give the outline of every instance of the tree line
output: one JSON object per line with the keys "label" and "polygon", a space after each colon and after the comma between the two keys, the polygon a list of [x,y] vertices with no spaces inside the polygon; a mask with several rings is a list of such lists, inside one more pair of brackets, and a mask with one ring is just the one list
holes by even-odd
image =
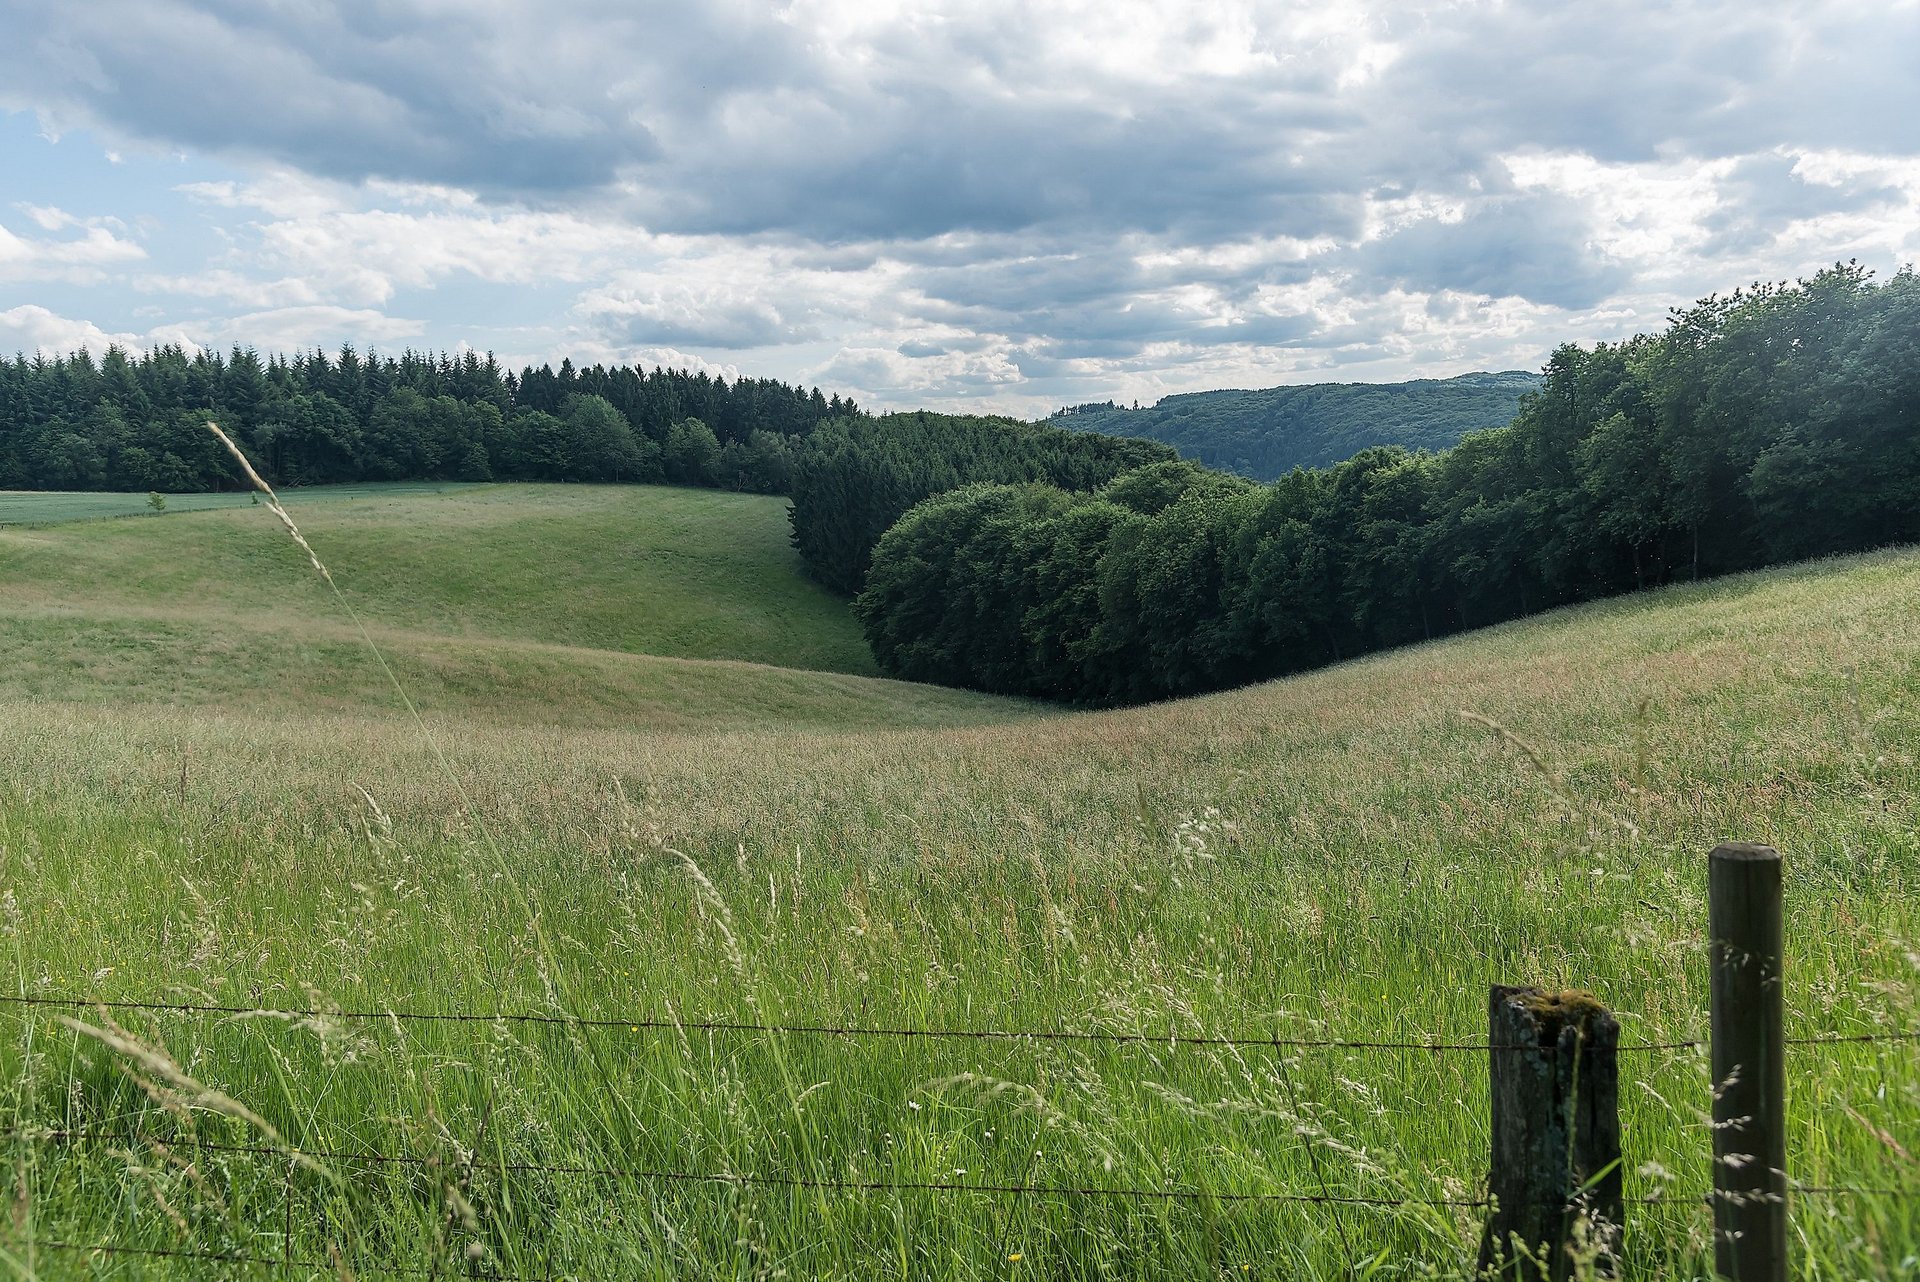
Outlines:
{"label": "tree line", "polygon": [[1143,465],[1176,457],[1170,447],[1153,442],[1073,432],[1007,418],[913,412],[870,417],[845,417],[823,424],[795,454],[790,486],[792,537],[811,575],[827,586],[848,595],[859,592],[867,577],[869,557],[885,533],[920,501],[977,482],[1039,482],[1065,490],[1091,490]]}
{"label": "tree line", "polygon": [[1185,463],[1155,462],[1094,486],[989,468],[916,505],[875,543],[856,609],[882,669],[897,677],[1092,704],[1136,702],[1225,688],[1635,588],[1920,539],[1920,280],[1908,269],[1879,284],[1852,263],[1794,284],[1763,284],[1675,311],[1663,333],[1556,351],[1510,425],[1473,434],[1439,454],[1375,447],[1329,469],[1298,469],[1265,486]]}
{"label": "tree line", "polygon": [[491,356],[405,353],[399,357],[319,352],[263,358],[250,349],[190,354],[176,345],[141,354],[111,348],[96,362],[89,352],[0,361],[0,488],[188,492],[233,488],[241,482],[204,427],[211,416],[243,445],[272,483],[296,485],[392,480],[664,481],[782,494],[788,488],[795,446],[824,421],[861,414],[855,402],[767,379],[728,380],[686,371],[621,367],[503,369]]}

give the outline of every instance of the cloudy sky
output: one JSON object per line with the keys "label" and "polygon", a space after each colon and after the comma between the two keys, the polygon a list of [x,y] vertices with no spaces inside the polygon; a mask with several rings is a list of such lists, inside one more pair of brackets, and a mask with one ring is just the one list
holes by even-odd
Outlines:
{"label": "cloudy sky", "polygon": [[1885,273],[1920,256],[1920,2],[1474,3],[1423,5],[1101,0],[665,4],[630,0],[0,0],[0,350],[153,344],[481,348],[511,361],[639,361],[775,376],[857,395],[865,404],[1039,412],[1081,400],[1152,400],[1171,391],[1538,367],[1554,343],[1658,328],[1668,307],[1757,278],[1785,278],[1852,256]]}

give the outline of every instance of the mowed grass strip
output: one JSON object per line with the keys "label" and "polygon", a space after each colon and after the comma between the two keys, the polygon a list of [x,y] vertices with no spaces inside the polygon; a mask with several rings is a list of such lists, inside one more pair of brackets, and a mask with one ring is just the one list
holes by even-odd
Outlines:
{"label": "mowed grass strip", "polygon": [[[252,491],[173,494],[161,494],[163,507],[153,508],[149,494],[131,492],[67,491],[0,491],[0,525],[38,526],[89,520],[161,515],[256,505]],[[287,489],[280,494],[283,502],[295,505],[374,497],[393,498],[432,495],[472,488],[468,484],[455,482],[391,482]]]}
{"label": "mowed grass strip", "polygon": [[[1920,555],[1900,552],[1666,590],[1183,704],[958,727],[676,730],[538,725],[478,702],[428,714],[456,775],[447,779],[415,726],[340,703],[296,718],[286,708],[21,700],[0,709],[0,875],[5,990],[377,1011],[556,1011],[679,1021],[654,1031],[121,1014],[124,1027],[306,1148],[433,1157],[439,1173],[340,1159],[337,1180],[236,1154],[172,1162],[199,1141],[260,1143],[258,1127],[182,1105],[183,1083],[142,1088],[108,1051],[39,1010],[1,1012],[0,1108],[14,1124],[109,1132],[112,1143],[8,1146],[21,1195],[5,1250],[35,1236],[233,1250],[293,1230],[295,1259],[425,1268],[479,1263],[536,1276],[1292,1277],[1468,1275],[1479,1216],[1429,1202],[1477,1195],[1487,1145],[1484,1056],[1454,1053],[864,1039],[702,1030],[701,1021],[1455,1041],[1483,1035],[1487,984],[1521,981],[1592,988],[1620,1012],[1632,1043],[1697,1039],[1706,1033],[1705,852],[1728,836],[1773,842],[1789,857],[1789,1022],[1798,1035],[1894,1036],[1920,1026],[1920,827],[1915,807]],[[1798,1199],[1796,1262],[1810,1276],[1897,1277],[1920,1248],[1913,1137],[1920,1134],[1920,1054],[1910,1040],[1795,1049],[1789,1161],[1804,1184],[1910,1192]],[[1705,1058],[1685,1051],[1633,1054],[1622,1065],[1631,1197],[1631,1275],[1699,1277],[1710,1259]],[[1188,1200],[914,1191],[934,1182],[1172,1191]],[[857,1191],[616,1176],[615,1169],[880,1185]],[[1208,1193],[1414,1199],[1398,1208],[1207,1200]],[[92,1262],[41,1254],[40,1276],[85,1276]],[[1543,768],[1462,711],[1491,719],[1533,748]],[[195,1265],[146,1261],[141,1275],[195,1277]]]}

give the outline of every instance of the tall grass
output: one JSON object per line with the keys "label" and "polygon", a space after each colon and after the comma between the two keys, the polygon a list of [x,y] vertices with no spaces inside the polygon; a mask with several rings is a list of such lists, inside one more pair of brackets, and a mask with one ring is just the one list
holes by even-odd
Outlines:
{"label": "tall grass", "polygon": [[[476,707],[422,715],[448,745],[450,779],[414,727],[351,705],[288,719],[276,708],[0,703],[0,913],[8,990],[310,1009],[300,1018],[115,1013],[120,1036],[177,1067],[179,1080],[34,1008],[0,1010],[0,1111],[15,1208],[0,1242],[13,1269],[39,1277],[204,1275],[206,1263],[37,1249],[34,1240],[202,1249],[323,1263],[294,1276],[374,1276],[383,1267],[587,1277],[1460,1276],[1472,1268],[1478,1213],[1445,1205],[1368,1206],[931,1192],[928,1183],[1472,1200],[1485,1173],[1485,1060],[1472,1053],[1177,1045],[1166,1033],[1452,1041],[1482,1037],[1486,984],[1524,980],[1594,989],[1620,1012],[1629,1042],[1688,1040],[1706,1030],[1704,851],[1725,836],[1771,841],[1789,855],[1790,1026],[1801,1035],[1920,1028],[1920,844],[1913,805],[1919,556],[1892,553],[1613,603],[1178,706],[950,729],[677,733],[541,726]],[[1796,1249],[1806,1277],[1896,1277],[1920,1274],[1920,1046],[1880,1042],[1795,1050],[1790,1168],[1801,1184],[1907,1191],[1798,1199]],[[1707,1271],[1707,1068],[1697,1052],[1635,1053],[1622,1064],[1630,1197],[1627,1258],[1634,1276],[1689,1278]],[[1107,1044],[849,1038],[696,1028],[711,1022],[1112,1030],[1155,1040]],[[370,1009],[659,1017],[666,1028],[364,1020],[330,1013]],[[383,1163],[298,1152],[411,1154],[421,1165]],[[98,1142],[34,1142],[34,1130],[89,1131]],[[258,1117],[194,1103],[188,1081]]]}

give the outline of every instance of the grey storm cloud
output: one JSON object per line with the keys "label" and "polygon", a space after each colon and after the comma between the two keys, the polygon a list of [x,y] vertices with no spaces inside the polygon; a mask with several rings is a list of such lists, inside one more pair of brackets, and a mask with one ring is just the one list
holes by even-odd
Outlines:
{"label": "grey storm cloud", "polygon": [[[1121,121],[1082,106],[966,101],[959,87],[903,87],[863,107],[849,107],[842,133],[816,135],[751,160],[721,150],[685,157],[685,180],[643,195],[640,206],[656,225],[675,230],[732,233],[785,230],[826,241],[877,237],[924,238],[954,231],[1001,233],[1046,226],[1178,234],[1201,239],[1262,231],[1303,236],[1352,233],[1358,226],[1362,208],[1336,167],[1298,162],[1283,152],[1283,139],[1318,125],[1315,110],[1288,102],[1143,102]],[[884,124],[850,127],[869,116]]]}
{"label": "grey storm cloud", "polygon": [[920,292],[944,305],[952,319],[999,319],[1033,315],[1042,309],[1071,309],[1114,297],[1130,295],[1152,286],[1154,277],[1119,247],[1092,246],[1080,252],[1037,245],[1027,253],[1003,249],[997,254],[977,254],[971,261],[938,263],[911,268],[907,280]]}
{"label": "grey storm cloud", "polygon": [[[1389,180],[1456,195],[1494,151],[1524,145],[1577,148],[1603,159],[1649,157],[1664,148],[1733,155],[1786,141],[1809,146],[1858,141],[1862,125],[1902,144],[1920,99],[1907,59],[1920,44],[1920,13],[1717,4],[1660,7],[1532,2],[1389,12],[1377,25],[1404,52],[1370,81],[1338,87],[1334,62],[1295,49],[1252,72],[1070,90],[1049,60],[1042,7],[956,16],[937,26],[904,23],[875,37],[865,61],[836,60],[797,25],[726,8],[596,0],[560,7],[504,0],[267,4],[222,0],[0,0],[9,35],[0,48],[0,100],[162,144],[266,158],[327,177],[421,180],[537,202],[565,193],[620,191],[651,227],[688,232],[790,231],[823,241],[930,236],[957,229],[1005,231],[1052,223],[1218,237],[1258,230],[1306,236],[1352,234],[1362,192]],[[1293,15],[1255,8],[1277,43]]]}
{"label": "grey storm cloud", "polygon": [[[172,0],[3,0],[0,10],[10,31],[0,49],[0,102],[37,111],[56,125],[95,124],[137,140],[282,163],[313,174],[349,180],[376,178],[457,185],[491,195],[530,197],[606,186],[625,170],[661,156],[660,145],[645,117],[650,102],[744,81],[767,84],[790,57],[776,29],[716,32],[694,11],[588,2],[560,12],[494,0],[294,5]],[[658,48],[654,34],[674,31],[677,46],[654,58],[625,56]]]}
{"label": "grey storm cloud", "polygon": [[809,331],[785,325],[778,317],[753,314],[721,314],[698,319],[662,317],[647,314],[603,311],[587,315],[597,323],[597,331],[633,347],[677,346],[736,351],[802,341],[813,336]]}
{"label": "grey storm cloud", "polygon": [[1258,312],[1255,294],[1261,286],[1303,282],[1311,273],[1306,261],[1263,265],[1257,269],[1165,263],[1147,267],[1127,244],[1072,247],[1063,240],[1022,242],[1016,238],[992,244],[973,244],[970,255],[959,259],[942,252],[912,267],[904,278],[923,302],[919,315],[936,322],[1006,335],[1037,356],[1055,359],[1129,358],[1155,342],[1264,343],[1301,339],[1313,326],[1300,316],[1271,316]]}
{"label": "grey storm cloud", "polygon": [[1721,204],[1700,223],[1710,235],[1703,248],[1710,253],[1749,250],[1767,245],[1781,227],[1793,221],[1836,213],[1854,213],[1901,200],[1902,192],[1883,183],[1846,179],[1833,183],[1813,183],[1797,172],[1795,159],[1772,152],[1743,157],[1717,186]]}
{"label": "grey storm cloud", "polygon": [[1778,146],[1908,151],[1914,143],[1909,121],[1920,107],[1920,80],[1911,73],[1920,40],[1920,8],[1832,3],[1700,3],[1661,5],[1596,0],[1583,4],[1531,3],[1469,6],[1396,23],[1408,51],[1380,89],[1408,109],[1424,112],[1426,128],[1401,134],[1479,154],[1525,146],[1579,151],[1605,161],[1647,161],[1667,152],[1718,159]]}
{"label": "grey storm cloud", "polygon": [[598,291],[582,303],[579,311],[603,333],[609,333],[634,346],[687,345],[733,351],[807,341],[819,336],[807,319],[796,319],[791,313],[804,313],[804,306],[783,308],[770,300],[718,291],[684,289],[637,294],[618,291]]}
{"label": "grey storm cloud", "polygon": [[1629,270],[1591,246],[1592,225],[1579,206],[1566,198],[1547,195],[1499,196],[1477,207],[1455,223],[1431,217],[1359,248],[1351,257],[1358,271],[1379,282],[1424,292],[1453,291],[1514,298],[1575,310],[1593,306],[1629,279]]}

